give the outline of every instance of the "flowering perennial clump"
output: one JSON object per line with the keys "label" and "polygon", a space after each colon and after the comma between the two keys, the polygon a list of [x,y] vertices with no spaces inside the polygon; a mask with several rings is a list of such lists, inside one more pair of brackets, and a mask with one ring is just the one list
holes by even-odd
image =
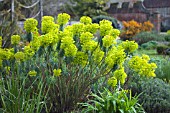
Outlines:
{"label": "flowering perennial clump", "polygon": [[[75,24],[71,25],[65,25],[70,19],[70,15],[64,13],[60,13],[57,18],[57,22],[55,22],[53,17],[49,16],[44,16],[42,19],[42,34],[39,34],[37,28],[37,20],[33,19],[29,19],[25,21],[24,26],[27,33],[32,35],[28,35],[29,41],[27,45],[21,49],[15,48],[16,51],[14,53],[14,49],[0,49],[0,66],[2,67],[3,63],[2,62],[7,60],[15,62],[24,65],[22,62],[27,62],[34,61],[35,63],[29,67],[27,72],[29,76],[33,76],[40,75],[41,71],[44,70],[44,73],[48,73],[49,75],[60,76],[78,76],[78,77],[82,74],[85,76],[90,73],[89,79],[93,79],[96,76],[102,77],[101,76],[109,75],[111,76],[108,80],[108,84],[114,87],[119,83],[124,84],[127,77],[127,75],[124,70],[124,61],[129,57],[129,53],[134,52],[138,47],[137,43],[133,41],[126,41],[121,43],[117,43],[117,38],[121,32],[118,30],[113,28],[111,22],[107,20],[103,20],[98,24],[93,24],[91,18],[87,16],[80,17],[80,23]],[[129,66],[141,75],[146,76],[154,77],[156,75],[154,73],[156,66],[154,63],[149,63],[149,57],[145,55],[141,56],[143,57],[135,56],[131,57],[129,62]],[[19,44],[20,40],[20,35],[13,35],[11,38],[11,44],[15,45]],[[9,63],[5,63],[4,67],[8,67]],[[46,69],[42,69],[41,66],[46,67]],[[96,34],[101,34],[98,38]],[[2,42],[2,37],[0,37],[0,42]],[[76,70],[72,69],[78,67]]]}

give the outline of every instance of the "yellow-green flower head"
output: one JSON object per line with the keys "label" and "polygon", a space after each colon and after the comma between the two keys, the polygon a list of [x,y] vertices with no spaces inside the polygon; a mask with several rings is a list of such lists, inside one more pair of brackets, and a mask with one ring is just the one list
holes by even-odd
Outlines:
{"label": "yellow-green flower head", "polygon": [[66,27],[68,29],[64,29],[64,31],[59,31],[58,38],[59,36],[59,40],[65,37],[73,37],[73,33],[70,27],[68,27],[70,28]]}
{"label": "yellow-green flower head", "polygon": [[67,48],[68,46],[74,43],[74,41],[72,37],[63,37],[61,40],[61,46],[59,46],[63,49]]}
{"label": "yellow-green flower head", "polygon": [[22,52],[17,52],[14,56],[17,61],[24,61],[25,59],[25,54]]}
{"label": "yellow-green flower head", "polygon": [[65,25],[70,19],[70,15],[66,13],[60,13],[59,15],[58,13],[57,22],[59,25]]}
{"label": "yellow-green flower head", "polygon": [[73,35],[77,35],[81,34],[84,30],[84,24],[80,23],[75,24],[71,25],[73,26],[73,32],[72,30],[73,34]]}
{"label": "yellow-green flower head", "polygon": [[0,35],[0,49],[2,46],[2,37]]}
{"label": "yellow-green flower head", "polygon": [[92,34],[89,32],[84,32],[86,33],[82,33],[80,37],[80,43],[83,44],[87,43],[88,42],[93,38],[93,34]]}
{"label": "yellow-green flower head", "polygon": [[65,27],[64,30],[65,31],[73,32],[73,26],[71,25],[69,25]]}
{"label": "yellow-green flower head", "polygon": [[32,77],[32,76],[36,76],[37,74],[38,73],[34,70],[30,71],[29,71],[28,75]]}
{"label": "yellow-green flower head", "polygon": [[54,45],[58,43],[60,39],[59,40],[58,34],[51,33],[53,37],[52,45]]}
{"label": "yellow-green flower head", "polygon": [[49,32],[54,30],[56,28],[56,24],[54,22],[54,18],[51,16],[43,16],[42,19],[42,25],[41,29],[43,34],[49,33]]}
{"label": "yellow-green flower head", "polygon": [[53,75],[57,77],[61,75],[62,70],[60,69],[54,69],[53,71]]}
{"label": "yellow-green flower head", "polygon": [[105,38],[102,39],[103,43],[103,46],[107,48],[109,48],[112,44],[116,44],[116,42],[113,36],[107,35],[103,37]]}
{"label": "yellow-green flower head", "polygon": [[37,39],[30,42],[30,44],[31,48],[35,51],[37,51],[39,49],[40,45],[40,41]]}
{"label": "yellow-green flower head", "polygon": [[105,60],[105,63],[109,66],[107,67],[111,69],[115,66],[114,65],[118,64],[116,65],[121,65],[125,60],[125,54],[124,49],[118,48],[117,49],[114,45],[111,49],[112,50],[109,50]]}
{"label": "yellow-green flower head", "polygon": [[90,25],[92,26],[90,28],[92,29],[89,29],[92,34],[96,33],[96,32],[99,28],[99,24],[95,23]]}
{"label": "yellow-green flower head", "polygon": [[131,68],[138,73],[140,74],[138,75],[150,77],[155,77],[156,76],[154,72],[155,72],[155,70],[157,67],[155,63],[149,63],[149,59],[148,56],[144,55],[141,57],[137,56],[133,56],[129,62],[129,67]]}
{"label": "yellow-green flower head", "polygon": [[4,49],[0,48],[0,59],[6,59],[7,53]]}
{"label": "yellow-green flower head", "polygon": [[138,48],[138,44],[134,41],[130,41],[126,40],[127,41],[123,41],[119,46],[123,47],[126,52],[132,53],[133,52]]}
{"label": "yellow-green flower head", "polygon": [[115,39],[120,35],[120,31],[117,29],[113,29],[109,31],[109,35],[114,37]]}
{"label": "yellow-green flower head", "polygon": [[80,22],[84,24],[91,24],[92,23],[92,19],[90,17],[86,16],[82,16],[80,19]]}
{"label": "yellow-green flower head", "polygon": [[46,22],[54,22],[54,18],[51,16],[43,16],[42,19],[42,23],[43,21]]}
{"label": "yellow-green flower head", "polygon": [[83,27],[84,31],[85,32],[89,32],[93,34],[95,34],[99,28],[99,24],[93,23],[95,24],[90,24],[84,25],[84,29]]}
{"label": "yellow-green flower head", "polygon": [[24,49],[24,51],[26,59],[28,59],[32,58],[35,53],[35,51],[29,46],[25,46]]}
{"label": "yellow-green flower head", "polygon": [[117,84],[117,80],[116,77],[112,76],[114,77],[109,78],[108,81],[108,85],[109,85],[114,88]]}
{"label": "yellow-green flower head", "polygon": [[72,44],[70,45],[64,49],[65,55],[65,56],[70,57],[72,57],[76,55],[78,49],[77,48],[74,44]]}
{"label": "yellow-green flower head", "polygon": [[33,36],[33,40],[34,40],[38,39],[40,35],[38,31],[38,29],[37,27],[33,33],[32,32]]}
{"label": "yellow-green flower head", "polygon": [[108,35],[111,29],[112,30],[113,29],[112,24],[113,23],[107,20],[103,20],[101,21],[100,21],[99,25],[100,23],[100,35],[103,36]]}
{"label": "yellow-green flower head", "polygon": [[59,31],[58,36],[59,40],[63,38],[64,37],[69,36],[62,31]]}
{"label": "yellow-green flower head", "polygon": [[0,47],[0,59],[5,60],[9,60],[13,58],[14,56],[14,52],[12,50],[14,49],[1,49]]}
{"label": "yellow-green flower head", "polygon": [[59,25],[58,24],[54,24],[54,30],[58,32],[59,30]]}
{"label": "yellow-green flower head", "polygon": [[50,45],[50,43],[51,45],[53,41],[53,37],[52,33],[47,33],[49,34],[41,35],[41,46],[46,47]]}
{"label": "yellow-green flower head", "polygon": [[88,60],[88,55],[83,52],[79,51],[78,51],[74,59],[74,64],[76,64],[84,66],[87,64]]}
{"label": "yellow-green flower head", "polygon": [[66,27],[66,30],[65,28],[63,33],[64,35],[65,36],[73,37],[73,31],[72,27]]}
{"label": "yellow-green flower head", "polygon": [[97,47],[98,43],[96,41],[92,40],[90,41],[89,41],[82,45],[82,50],[85,51],[94,51]]}
{"label": "yellow-green flower head", "polygon": [[36,19],[30,18],[31,19],[27,19],[24,23],[24,29],[27,30],[25,31],[29,33],[35,31],[36,28],[37,30],[38,21]]}
{"label": "yellow-green flower head", "polygon": [[97,50],[96,48],[94,52],[93,50],[93,56],[92,54],[94,62],[98,64],[99,63],[101,62],[104,56],[104,52],[99,48],[97,48]]}
{"label": "yellow-green flower head", "polygon": [[118,80],[120,80],[121,84],[124,84],[127,77],[127,75],[124,71],[124,68],[123,67],[119,69],[114,72],[114,77]]}
{"label": "yellow-green flower head", "polygon": [[8,54],[10,55],[9,59],[13,59],[14,57],[14,48],[10,48],[9,50],[8,48]]}
{"label": "yellow-green flower head", "polygon": [[142,54],[142,59],[146,60],[147,61],[151,60],[150,59],[148,55]]}
{"label": "yellow-green flower head", "polygon": [[20,40],[20,36],[18,35],[12,35],[11,38],[11,44],[15,45],[19,44]]}

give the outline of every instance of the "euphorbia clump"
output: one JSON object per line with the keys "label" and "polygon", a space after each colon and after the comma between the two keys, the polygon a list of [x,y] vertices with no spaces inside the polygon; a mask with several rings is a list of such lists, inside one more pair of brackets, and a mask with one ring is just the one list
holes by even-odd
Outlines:
{"label": "euphorbia clump", "polygon": [[[138,47],[137,43],[133,41],[124,41],[117,45],[117,38],[121,32],[118,30],[113,28],[111,22],[107,20],[103,20],[98,24],[93,24],[91,18],[87,16],[80,17],[80,23],[66,26],[63,26],[70,20],[70,15],[63,13],[59,14],[57,19],[57,23],[55,22],[53,17],[49,16],[44,16],[42,20],[42,35],[37,36],[37,35],[31,37],[33,37],[29,44],[23,48],[23,51],[21,50],[16,53],[11,53],[8,48],[7,50],[2,49],[0,50],[1,54],[0,60],[8,60],[11,58],[15,58],[16,61],[23,61],[28,60],[36,56],[36,54],[39,54],[40,49],[46,50],[47,48],[51,48],[49,53],[58,53],[58,60],[54,63],[57,68],[63,68],[63,65],[57,62],[67,63],[67,65],[89,67],[89,65],[98,65],[95,67],[102,67],[102,65],[105,65],[105,69],[99,71],[103,71],[100,76],[107,74],[109,74],[113,76],[109,81],[109,85],[112,80],[114,76],[114,86],[118,83],[115,81],[121,81],[122,85],[124,83],[127,77],[126,72],[125,74],[123,65],[129,54],[134,52]],[[147,60],[137,56],[133,56],[128,65],[141,75],[151,76],[155,76],[154,73],[154,69],[156,68],[155,64],[151,63]],[[25,21],[24,26],[25,30],[29,33],[34,32],[38,23],[36,19],[29,19]],[[20,35],[13,35],[11,38],[12,44],[18,44],[20,40]],[[100,37],[97,37],[96,33],[100,33]],[[142,62],[142,68],[136,65],[141,65]],[[148,67],[148,65],[151,68],[147,69],[144,67]],[[64,72],[62,70],[61,77]],[[62,27],[64,29],[59,29]],[[134,24],[135,26],[135,21]],[[69,60],[69,65],[68,63]]]}
{"label": "euphorbia clump", "polygon": [[[29,19],[25,21],[24,26],[25,29],[28,34],[32,34],[27,36],[28,43],[25,47],[21,48],[15,48],[16,52],[12,51],[12,48],[6,49],[0,48],[0,66],[2,71],[5,66],[11,67],[15,65],[20,66],[20,68],[15,68],[15,70],[20,69],[17,73],[21,73],[26,72],[32,77],[42,76],[47,79],[48,86],[53,85],[50,90],[55,97],[51,98],[52,103],[57,104],[53,106],[60,106],[57,112],[64,112],[68,109],[73,108],[70,106],[74,105],[82,98],[89,88],[90,85],[96,82],[99,78],[104,77],[109,77],[108,84],[114,87],[125,83],[126,79],[128,75],[124,72],[124,63],[127,59],[131,59],[128,65],[141,75],[150,77],[154,77],[154,71],[156,67],[155,63],[150,63],[146,56],[138,57],[137,56],[129,57],[138,47],[137,43],[133,41],[128,41],[117,43],[118,37],[121,31],[114,29],[110,21],[106,20],[102,20],[99,24],[93,23],[90,17],[84,16],[80,18],[80,23],[75,24],[71,25],[66,25],[70,19],[70,15],[63,13],[58,15],[56,23],[53,17],[49,16],[44,16],[42,20],[42,33],[34,33],[37,25],[37,20],[33,19]],[[12,44],[19,44],[19,36],[14,35],[16,36],[12,36]],[[49,104],[51,108],[52,104]],[[142,64],[142,68],[140,67]]]}

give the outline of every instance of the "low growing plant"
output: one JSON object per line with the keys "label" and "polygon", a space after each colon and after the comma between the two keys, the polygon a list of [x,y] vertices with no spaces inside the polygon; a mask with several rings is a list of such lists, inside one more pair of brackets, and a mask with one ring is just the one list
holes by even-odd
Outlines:
{"label": "low growing plant", "polygon": [[99,92],[98,94],[100,95],[94,94],[92,94],[88,97],[90,98],[87,103],[79,103],[84,107],[82,113],[145,113],[145,112],[142,107],[138,102],[138,96],[132,97],[131,92],[130,90],[124,90],[118,91],[120,90],[114,90],[116,91],[112,92],[107,89],[105,89],[104,92]]}
{"label": "low growing plant", "polygon": [[[29,80],[30,80],[28,76],[18,75],[14,75],[14,73],[12,73],[12,76],[5,75],[8,77],[3,77],[1,78],[0,89],[0,104],[1,102],[0,112],[7,113],[17,113],[21,112],[34,113],[38,113],[42,112],[46,105],[46,95],[47,93],[45,89],[43,88],[45,87],[43,82],[41,78],[37,77],[29,84],[28,85]],[[9,69],[6,69],[8,70],[4,70],[8,73],[10,73]],[[2,77],[2,74],[1,75]]]}
{"label": "low growing plant", "polygon": [[160,54],[167,55],[169,53],[167,51],[170,47],[169,47],[165,45],[161,45],[157,46],[157,53]]}
{"label": "low growing plant", "polygon": [[146,78],[142,78],[138,76],[133,76],[129,82],[128,87],[129,85],[128,89],[129,87],[132,91],[133,96],[136,95],[141,94],[138,99],[139,99],[139,103],[142,104],[143,107],[147,113],[169,113],[170,109],[170,94],[169,96],[170,90],[170,85],[166,83],[162,80],[158,78],[150,79]]}
{"label": "low growing plant", "polygon": [[157,76],[157,78],[159,78],[163,80],[168,83],[170,83],[170,70],[169,69],[170,65],[170,61],[167,59],[164,59],[160,60],[154,62],[156,63],[158,67],[155,71],[155,73]]}

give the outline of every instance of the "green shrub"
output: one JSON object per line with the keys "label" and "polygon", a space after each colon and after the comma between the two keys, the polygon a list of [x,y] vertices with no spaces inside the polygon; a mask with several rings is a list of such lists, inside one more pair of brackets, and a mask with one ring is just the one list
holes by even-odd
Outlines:
{"label": "green shrub", "polygon": [[140,46],[145,49],[155,49],[157,47],[158,43],[155,41],[150,41],[146,43],[144,43]]}
{"label": "green shrub", "polygon": [[103,19],[108,20],[112,22],[112,26],[115,28],[119,29],[118,20],[115,19],[115,18],[107,16],[101,15],[99,16],[93,17],[92,20],[93,23],[98,23],[103,20]]}
{"label": "green shrub", "polygon": [[158,68],[155,70],[155,74],[157,75],[157,78],[159,78],[167,82],[168,83],[170,83],[170,61],[166,59],[162,59],[164,60],[159,60],[154,63],[156,63]]}
{"label": "green shrub", "polygon": [[157,53],[160,54],[167,54],[167,51],[169,47],[165,45],[161,45],[157,46]]}
{"label": "green shrub", "polygon": [[143,107],[147,113],[169,113],[170,109],[170,85],[166,83],[162,80],[158,78],[150,79],[141,79],[141,78],[137,76],[133,76],[129,82],[128,86],[132,91],[132,95],[141,94],[138,99],[139,99],[139,103],[142,104]]}
{"label": "green shrub", "polygon": [[144,43],[146,43],[150,41],[164,41],[164,35],[155,33],[153,32],[142,32],[133,37],[134,40],[140,45]]}
{"label": "green shrub", "polygon": [[82,112],[85,113],[145,113],[145,112],[140,104],[138,104],[138,97],[132,97],[131,95],[131,91],[128,92],[124,90],[120,91],[119,90],[115,90],[114,93],[109,91],[106,88],[104,92],[99,92],[98,94],[100,95],[92,94],[90,96],[91,99],[86,103],[81,103],[83,107],[85,107]]}

